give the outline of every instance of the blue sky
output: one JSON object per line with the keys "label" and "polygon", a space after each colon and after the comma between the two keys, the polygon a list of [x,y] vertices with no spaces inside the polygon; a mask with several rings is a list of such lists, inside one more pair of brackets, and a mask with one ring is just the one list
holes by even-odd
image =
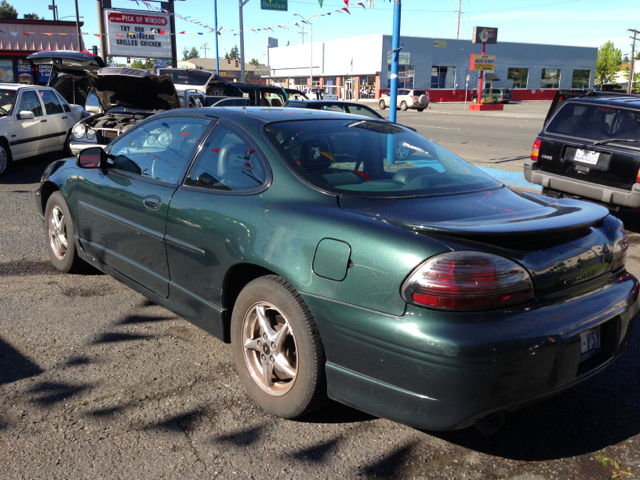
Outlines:
{"label": "blue sky", "polygon": [[[640,0],[617,0],[609,3],[600,0],[462,0],[462,13],[460,23],[460,39],[471,39],[473,26],[498,27],[498,41],[599,47],[610,39],[626,55],[631,53],[630,27],[640,31]],[[322,8],[316,0],[288,0],[288,12],[265,11],[260,8],[260,0],[248,0],[243,9],[244,29],[271,27],[282,24],[289,24],[289,30],[275,27],[274,32],[245,31],[245,49],[247,61],[254,57],[263,62],[267,35],[277,38],[280,46],[300,43],[302,36],[299,28],[290,24],[298,18],[291,15],[296,12],[306,18],[327,13],[345,6],[344,0],[325,0]],[[350,0],[350,15],[337,13],[313,19],[313,41],[319,41],[369,35],[392,33],[393,5],[389,0],[374,0],[374,8],[369,7],[369,0],[363,0],[367,10],[356,4],[358,0]],[[456,38],[459,0],[402,0],[401,35],[452,39]],[[176,31],[201,32],[205,35],[188,34],[178,35],[178,58],[185,46],[199,48],[208,43],[207,57],[214,58],[215,36],[206,29],[176,17]],[[208,25],[214,25],[214,0],[186,0],[174,2],[176,13],[194,18]],[[218,0],[218,27],[237,31],[239,27],[238,0]],[[98,33],[97,11],[96,2],[92,0],[79,0],[80,15],[84,17],[83,32]],[[50,0],[30,0],[26,2],[9,1],[21,14],[34,12],[47,19],[52,19],[52,14],[48,7]],[[225,31],[218,39],[220,57],[239,43],[239,36]],[[74,2],[57,0],[59,18],[75,14]],[[147,10],[141,2],[139,6],[129,0],[111,0],[114,8]],[[85,35],[85,43],[89,46],[99,43],[97,37]],[[305,44],[308,40],[308,29],[305,25]],[[640,41],[635,48],[640,49]]]}

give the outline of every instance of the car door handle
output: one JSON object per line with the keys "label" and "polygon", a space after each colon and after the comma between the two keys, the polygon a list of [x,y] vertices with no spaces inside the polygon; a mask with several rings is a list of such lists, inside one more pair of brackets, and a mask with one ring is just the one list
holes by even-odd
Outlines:
{"label": "car door handle", "polygon": [[159,209],[162,204],[162,200],[159,197],[152,195],[145,197],[144,202],[143,202],[145,206],[146,207],[150,209],[155,210]]}
{"label": "car door handle", "polygon": [[48,122],[46,121],[48,120],[44,119],[40,121],[42,122],[40,123],[43,123]]}
{"label": "car door handle", "polygon": [[63,116],[62,119],[67,119],[68,117],[67,116]]}

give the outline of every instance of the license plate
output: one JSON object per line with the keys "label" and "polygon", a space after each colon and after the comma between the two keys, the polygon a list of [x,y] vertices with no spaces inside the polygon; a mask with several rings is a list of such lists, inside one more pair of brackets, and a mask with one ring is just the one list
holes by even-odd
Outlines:
{"label": "license plate", "polygon": [[576,149],[576,152],[574,157],[574,161],[584,163],[591,165],[596,165],[598,161],[600,153],[592,151],[580,149]]}
{"label": "license plate", "polygon": [[584,361],[591,357],[597,353],[601,350],[601,340],[600,327],[598,326],[581,333],[581,349],[580,362]]}

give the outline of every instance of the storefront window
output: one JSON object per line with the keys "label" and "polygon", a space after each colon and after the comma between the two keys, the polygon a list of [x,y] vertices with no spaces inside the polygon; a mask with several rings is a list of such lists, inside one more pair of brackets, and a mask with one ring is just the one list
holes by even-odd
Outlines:
{"label": "storefront window", "polygon": [[433,66],[431,73],[431,88],[434,89],[440,88],[447,89],[456,89],[456,68],[453,66]]}
{"label": "storefront window", "polygon": [[561,69],[549,68],[543,68],[541,78],[541,84],[540,88],[552,88],[556,89],[559,88],[559,85],[561,73]]}
{"label": "storefront window", "polygon": [[9,83],[15,82],[14,75],[13,60],[0,60],[0,82]]}
{"label": "storefront window", "polygon": [[574,70],[572,80],[572,88],[582,89],[589,88],[590,74],[590,70]]}
{"label": "storefront window", "polygon": [[[528,78],[528,68],[508,68],[507,85],[511,88],[527,88]],[[509,85],[510,81],[513,81],[512,85]]]}
{"label": "storefront window", "polygon": [[[398,88],[414,88],[415,65],[408,65],[398,64]],[[389,64],[388,69],[388,73],[387,88],[390,88],[390,84],[391,68]]]}
{"label": "storefront window", "polygon": [[375,75],[369,75],[361,77],[362,86],[361,84],[360,98],[375,98],[375,82],[376,80]]}

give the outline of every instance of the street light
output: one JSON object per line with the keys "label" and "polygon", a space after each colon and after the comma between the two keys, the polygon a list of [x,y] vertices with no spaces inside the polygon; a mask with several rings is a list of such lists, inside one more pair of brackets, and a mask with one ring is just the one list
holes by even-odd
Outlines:
{"label": "street light", "polygon": [[310,29],[310,40],[309,44],[310,48],[310,79],[309,77],[310,83],[309,81],[310,89],[310,93],[312,92],[313,82],[313,51],[312,53],[313,29],[312,22],[309,21],[299,14],[295,13],[292,13],[292,16],[297,16],[301,18],[309,24],[311,28]]}

